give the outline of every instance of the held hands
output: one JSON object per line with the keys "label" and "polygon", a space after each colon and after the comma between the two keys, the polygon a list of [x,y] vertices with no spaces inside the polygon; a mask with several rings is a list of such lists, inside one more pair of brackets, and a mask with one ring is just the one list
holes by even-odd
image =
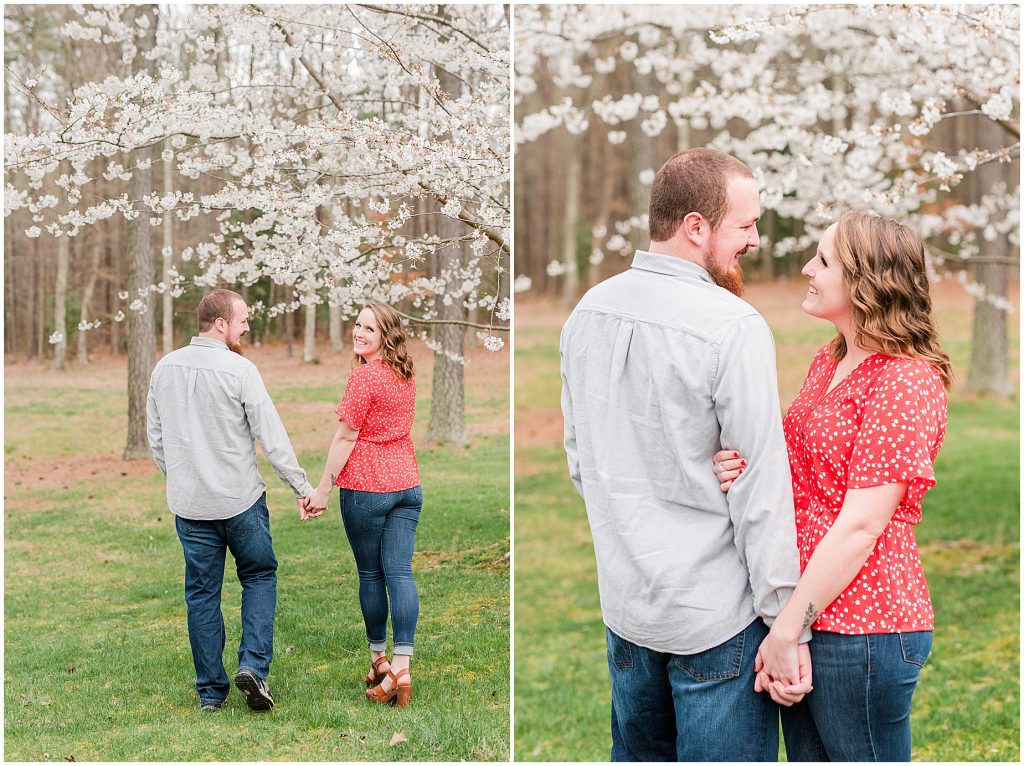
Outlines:
{"label": "held hands", "polygon": [[768,691],[773,700],[780,705],[790,706],[799,701],[812,690],[812,667],[808,643],[796,644],[779,640],[771,631],[761,645],[756,656],[754,669],[756,674],[754,686],[755,692]]}
{"label": "held hands", "polygon": [[327,507],[329,496],[329,489],[318,487],[310,494],[306,497],[297,500],[297,504],[300,512],[300,520],[304,521],[315,518],[323,514]]}
{"label": "held hands", "polygon": [[[810,651],[807,643],[799,644],[779,638],[774,628],[761,644],[755,659],[755,692],[768,691],[773,700],[780,705],[792,706],[813,690]],[[721,490],[726,493],[747,466],[747,462],[736,450],[721,450],[713,456],[715,474],[719,481]]]}
{"label": "held hands", "polygon": [[714,472],[720,483],[720,487],[723,492],[727,492],[734,482],[744,471],[748,463],[736,450],[722,450],[714,454]]}
{"label": "held hands", "polygon": [[317,517],[323,513],[323,509],[317,510],[313,509],[309,502],[312,495],[309,496],[296,499],[296,501],[300,516],[300,520],[305,521]]}

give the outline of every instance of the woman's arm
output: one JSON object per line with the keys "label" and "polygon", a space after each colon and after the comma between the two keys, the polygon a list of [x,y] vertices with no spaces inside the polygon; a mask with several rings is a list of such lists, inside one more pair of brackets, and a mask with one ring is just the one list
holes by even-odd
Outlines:
{"label": "woman's arm", "polygon": [[866,488],[848,490],[841,510],[831,528],[817,546],[808,563],[792,596],[777,618],[772,628],[783,639],[794,641],[853,581],[867,560],[906,492],[907,483],[900,482]]}
{"label": "woman's arm", "polygon": [[323,509],[327,507],[330,492],[353,451],[359,432],[351,428],[346,421],[342,419],[330,445],[322,478],[317,486],[309,497],[309,507],[316,509]]}
{"label": "woman's arm", "polygon": [[867,488],[847,490],[842,509],[833,525],[815,549],[791,597],[773,624],[768,636],[759,648],[754,668],[758,673],[755,691],[770,690],[773,700],[785,706],[797,702],[811,687],[788,686],[763,671],[767,667],[777,667],[782,658],[774,656],[797,641],[803,631],[816,621],[822,610],[832,603],[851,583],[863,567],[906,492],[907,483],[895,483]]}

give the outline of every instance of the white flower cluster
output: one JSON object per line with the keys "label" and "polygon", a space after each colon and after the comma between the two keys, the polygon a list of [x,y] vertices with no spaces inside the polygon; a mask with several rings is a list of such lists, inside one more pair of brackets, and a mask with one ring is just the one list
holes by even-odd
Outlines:
{"label": "white flower cluster", "polygon": [[1014,102],[1014,96],[1017,95],[1017,91],[1008,86],[1003,86],[981,106],[981,110],[985,115],[994,120],[1008,120],[1012,117]]}
{"label": "white flower cluster", "polygon": [[484,348],[492,352],[496,352],[501,350],[505,344],[503,340],[500,337],[489,335],[483,339]]}
{"label": "white flower cluster", "polygon": [[[255,281],[265,277],[294,287],[298,298],[279,312],[327,300],[348,310],[371,294],[393,302],[410,298],[426,317],[444,300],[494,311],[509,249],[509,102],[507,21],[498,6],[464,6],[449,8],[441,24],[425,16],[412,26],[404,9],[317,6],[318,23],[339,31],[356,23],[373,37],[390,41],[388,50],[314,44],[301,7],[266,15],[252,6],[197,6],[161,29],[157,47],[145,54],[158,62],[159,75],[108,76],[81,84],[68,101],[67,130],[5,136],[6,157],[19,163],[5,191],[6,214],[31,206],[35,218],[26,235],[70,236],[117,213],[158,226],[170,212],[183,222],[204,216],[215,228],[206,241],[174,242],[194,286]],[[133,9],[105,5],[95,10],[76,6],[63,34],[107,44],[126,63],[134,57],[142,32]],[[176,180],[216,175],[219,189],[199,199],[179,188],[130,201],[125,186],[137,168],[150,169],[153,162],[132,153],[140,146],[154,146]],[[466,245],[471,257],[459,273],[444,281],[418,272],[430,263],[427,256],[446,244],[413,221],[425,209],[461,219],[459,232],[446,241]],[[570,130],[586,131],[587,118],[570,104],[555,110],[556,119]],[[458,92],[444,93],[433,71],[440,60],[458,83]],[[181,296],[187,282],[176,274],[172,282],[155,284],[151,291]],[[241,50],[281,50],[283,54],[236,61],[226,53]],[[584,85],[590,75],[570,66],[565,81]],[[325,89],[345,107],[323,113]],[[108,199],[97,198],[97,182],[120,188]],[[282,27],[290,30],[295,46],[282,46]],[[178,61],[189,61],[187,73],[175,68]],[[253,221],[238,211],[260,211]],[[137,310],[146,294],[125,307]],[[507,304],[496,311],[508,322]]]}
{"label": "white flower cluster", "polygon": [[546,267],[546,272],[548,276],[554,277],[561,276],[567,273],[568,267],[560,261],[555,260],[548,263]]}

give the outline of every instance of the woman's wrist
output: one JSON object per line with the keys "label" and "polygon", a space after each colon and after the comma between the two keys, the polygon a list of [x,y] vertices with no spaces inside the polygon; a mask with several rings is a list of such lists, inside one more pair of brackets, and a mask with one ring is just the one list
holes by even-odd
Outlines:
{"label": "woman's wrist", "polygon": [[771,627],[771,631],[781,640],[788,643],[796,643],[799,639],[806,627],[795,609],[792,609],[787,605],[778,616]]}

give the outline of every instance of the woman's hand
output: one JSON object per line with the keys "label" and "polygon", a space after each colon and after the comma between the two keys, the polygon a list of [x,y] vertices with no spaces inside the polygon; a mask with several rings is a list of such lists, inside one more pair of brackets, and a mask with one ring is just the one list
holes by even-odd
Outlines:
{"label": "woman's hand", "polygon": [[307,497],[306,512],[306,518],[313,518],[322,514],[328,505],[329,499],[330,488],[319,486]]}
{"label": "woman's hand", "polygon": [[714,471],[720,483],[720,489],[726,493],[738,476],[742,474],[747,464],[746,460],[741,457],[739,452],[732,450],[722,450],[713,455]]}

